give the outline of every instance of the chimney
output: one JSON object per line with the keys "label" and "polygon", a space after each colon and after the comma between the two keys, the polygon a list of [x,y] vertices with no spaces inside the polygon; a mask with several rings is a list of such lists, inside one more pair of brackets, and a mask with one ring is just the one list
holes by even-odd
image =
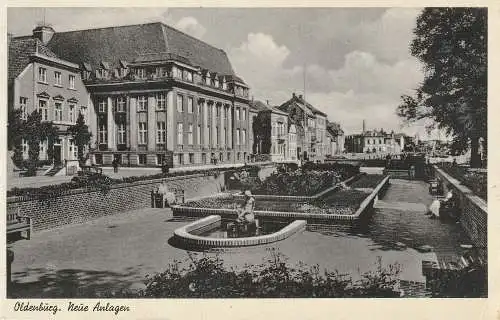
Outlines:
{"label": "chimney", "polygon": [[269,100],[266,100],[266,105],[269,105]]}
{"label": "chimney", "polygon": [[293,98],[297,97],[296,96],[295,92],[293,92],[292,95]]}
{"label": "chimney", "polygon": [[49,26],[44,25],[40,25],[33,30],[33,35],[34,37],[39,39],[43,44],[47,44],[51,39],[55,32],[53,28]]}
{"label": "chimney", "polygon": [[301,99],[303,99],[303,95],[301,93],[299,96],[299,99],[303,100]]}

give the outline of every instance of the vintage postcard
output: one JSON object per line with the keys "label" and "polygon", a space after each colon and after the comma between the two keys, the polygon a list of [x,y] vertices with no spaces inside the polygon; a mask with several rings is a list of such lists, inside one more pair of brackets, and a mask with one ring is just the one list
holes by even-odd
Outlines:
{"label": "vintage postcard", "polygon": [[[325,311],[349,302],[342,313],[363,303],[393,303],[405,312],[400,303],[442,303],[452,309],[447,313],[423,313],[421,318],[487,318],[470,310],[484,309],[493,295],[488,250],[488,196],[488,151],[488,92],[489,43],[495,35],[488,25],[498,12],[486,7],[427,7],[422,5],[411,7],[94,7],[6,7],[6,91],[5,200],[5,298],[3,308],[8,319],[101,317],[141,319],[181,319],[221,317],[235,319],[255,318],[243,311],[217,311],[217,305],[266,315],[264,301],[283,304],[278,310],[303,304],[302,311],[271,311],[277,317],[298,316],[308,308]],[[148,301],[166,305],[164,315],[140,311]],[[191,311],[172,311],[179,299],[188,299]],[[214,314],[192,307],[212,302]],[[467,310],[457,313],[455,305]]]}

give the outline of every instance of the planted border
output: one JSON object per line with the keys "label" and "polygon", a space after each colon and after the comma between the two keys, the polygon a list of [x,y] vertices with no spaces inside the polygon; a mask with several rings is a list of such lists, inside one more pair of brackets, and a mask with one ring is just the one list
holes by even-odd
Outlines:
{"label": "planted border", "polygon": [[[378,195],[388,187],[390,177],[386,176],[377,186],[361,203],[359,207],[354,214],[350,215],[328,214],[303,213],[299,212],[287,212],[269,211],[257,210],[254,212],[256,217],[270,218],[292,220],[305,220],[309,223],[313,223],[343,221],[356,221],[363,217],[367,214],[369,209],[373,208],[373,204],[378,200]],[[200,208],[184,206],[172,206],[173,216],[179,216],[202,217],[213,215],[219,215],[225,218],[234,219],[237,217],[237,210],[230,209]]]}

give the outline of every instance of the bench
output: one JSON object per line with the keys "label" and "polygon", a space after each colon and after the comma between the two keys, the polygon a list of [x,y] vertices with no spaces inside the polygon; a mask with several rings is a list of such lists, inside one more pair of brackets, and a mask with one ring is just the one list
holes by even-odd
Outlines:
{"label": "bench", "polygon": [[31,218],[29,217],[22,216],[17,213],[7,213],[7,234],[16,233],[20,233],[21,235],[24,231],[26,234],[26,239],[30,240],[32,229]]}

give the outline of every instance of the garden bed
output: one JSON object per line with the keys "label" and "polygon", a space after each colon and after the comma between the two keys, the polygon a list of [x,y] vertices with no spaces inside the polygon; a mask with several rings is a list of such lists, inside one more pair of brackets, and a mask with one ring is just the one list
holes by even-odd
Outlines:
{"label": "garden bed", "polygon": [[352,183],[350,185],[351,188],[375,188],[385,177],[385,175],[373,174],[365,174],[367,175],[363,175]]}
{"label": "garden bed", "polygon": [[458,180],[465,186],[472,190],[475,194],[485,200],[487,200],[487,172],[475,171],[471,171],[466,168],[455,165],[448,163],[442,163],[437,166],[454,178]]}

